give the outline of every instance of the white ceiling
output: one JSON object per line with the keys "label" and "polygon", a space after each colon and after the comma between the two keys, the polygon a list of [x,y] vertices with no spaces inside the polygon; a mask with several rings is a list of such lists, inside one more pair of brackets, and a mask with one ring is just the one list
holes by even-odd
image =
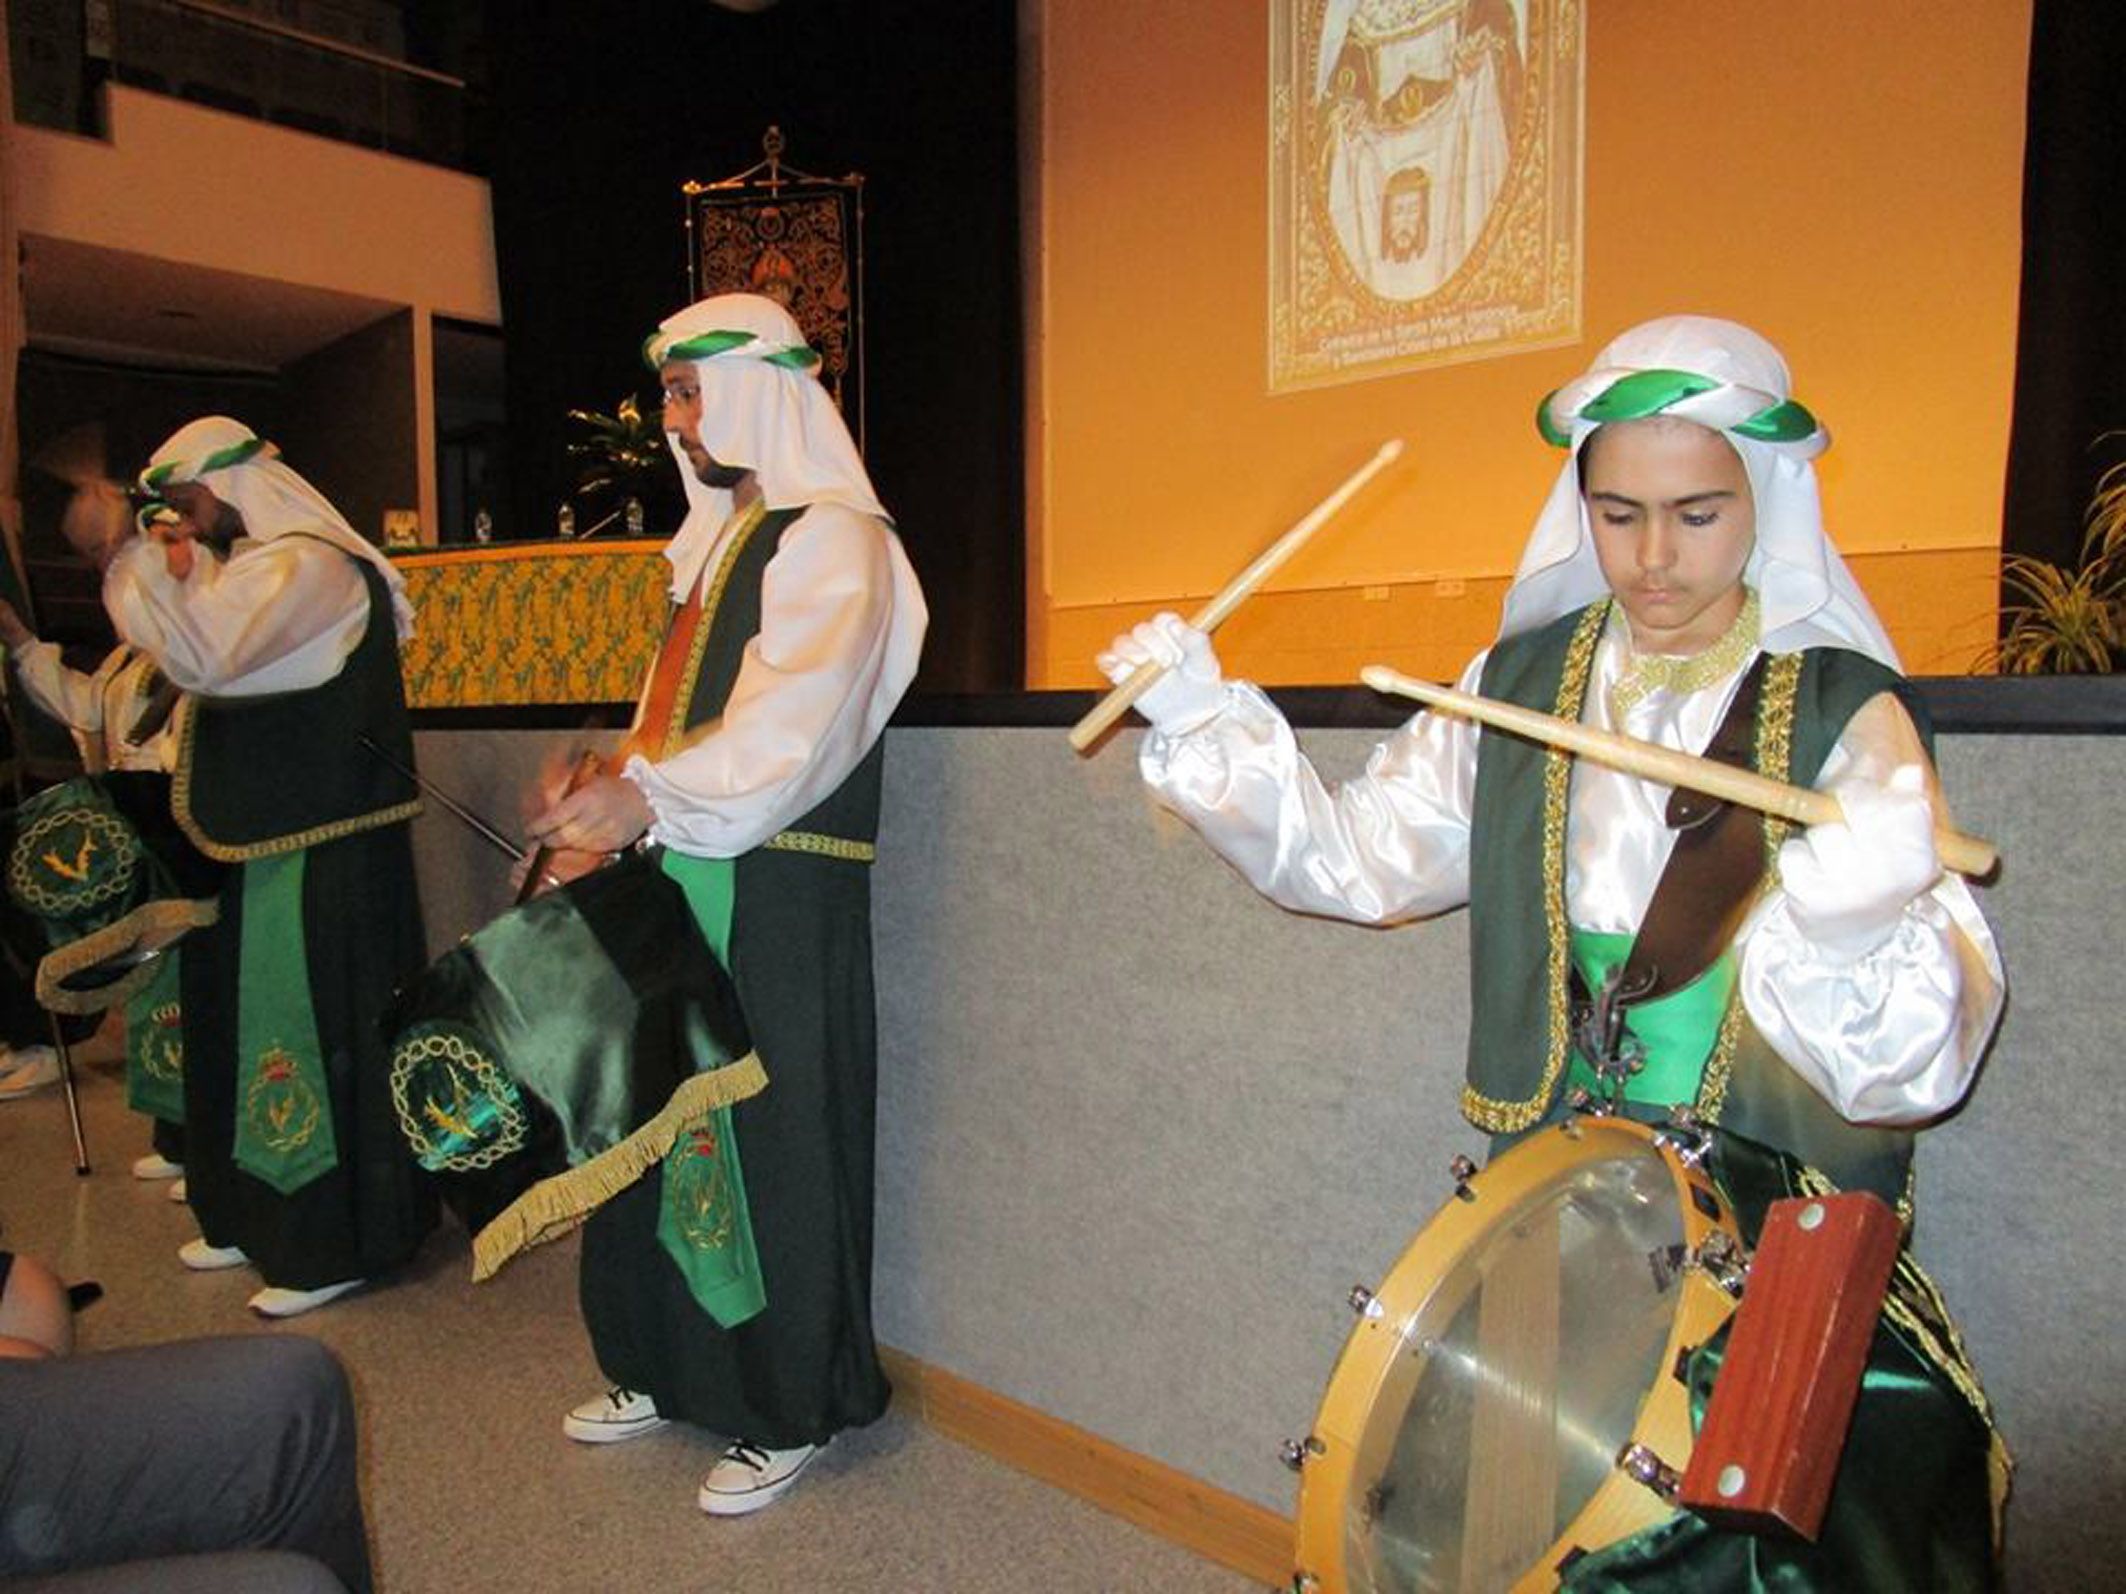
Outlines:
{"label": "white ceiling", "polygon": [[67,240],[24,234],[23,296],[28,343],[33,347],[115,362],[220,371],[270,373],[404,307],[390,302],[112,250]]}

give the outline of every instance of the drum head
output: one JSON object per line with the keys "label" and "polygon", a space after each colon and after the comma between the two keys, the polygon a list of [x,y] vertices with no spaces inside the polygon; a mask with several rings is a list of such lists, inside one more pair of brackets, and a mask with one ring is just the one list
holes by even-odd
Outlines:
{"label": "drum head", "polygon": [[1300,1558],[1330,1589],[1486,1592],[1510,1588],[1535,1568],[1547,1583],[1558,1560],[1616,1537],[1618,1524],[1595,1525],[1597,1499],[1615,1491],[1647,1526],[1669,1513],[1666,1504],[1616,1471],[1618,1451],[1646,1434],[1648,1405],[1677,1406],[1683,1430],[1657,1437],[1687,1460],[1689,1429],[1681,1388],[1671,1374],[1682,1342],[1696,1343],[1726,1312],[1709,1298],[1686,1324],[1682,1301],[1721,1293],[1677,1265],[1719,1209],[1711,1188],[1639,1125],[1609,1119],[1578,1122],[1526,1139],[1470,1182],[1470,1199],[1454,1198],[1407,1250],[1344,1349],[1314,1432],[1320,1453],[1305,1465]]}

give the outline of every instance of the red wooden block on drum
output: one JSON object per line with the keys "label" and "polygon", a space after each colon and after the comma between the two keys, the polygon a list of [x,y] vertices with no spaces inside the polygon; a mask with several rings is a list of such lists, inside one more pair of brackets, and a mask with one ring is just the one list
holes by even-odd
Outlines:
{"label": "red wooden block on drum", "polygon": [[1723,1363],[1679,1490],[1679,1503],[1720,1527],[1747,1532],[1785,1532],[1813,1541],[1821,1525],[1901,1234],[1899,1222],[1887,1204],[1868,1192],[1779,1200],[1769,1207]]}

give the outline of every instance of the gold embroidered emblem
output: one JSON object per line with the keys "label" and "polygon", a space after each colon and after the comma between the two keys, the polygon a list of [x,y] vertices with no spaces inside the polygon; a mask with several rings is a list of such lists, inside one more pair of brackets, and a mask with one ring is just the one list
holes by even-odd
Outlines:
{"label": "gold embroidered emblem", "polygon": [[692,1249],[715,1251],[730,1246],[735,1234],[735,1210],[729,1173],[713,1123],[691,1128],[666,1172],[673,1211],[682,1237]]}
{"label": "gold embroidered emblem", "polygon": [[54,851],[46,851],[43,855],[43,860],[52,871],[69,880],[79,882],[87,880],[90,860],[96,850],[95,836],[91,833],[84,833],[74,863],[70,865]]}
{"label": "gold embroidered emblem", "polygon": [[174,1001],[157,1005],[151,1010],[149,1032],[139,1054],[142,1066],[152,1078],[173,1082],[182,1077],[183,1049],[180,1005]]}
{"label": "gold embroidered emblem", "polygon": [[390,1089],[401,1132],[423,1167],[431,1171],[470,1172],[488,1168],[523,1147],[528,1135],[528,1119],[515,1085],[487,1053],[479,1035],[463,1026],[429,1021],[402,1033],[391,1058]]}
{"label": "gold embroidered emblem", "polygon": [[283,1049],[275,1046],[264,1053],[246,1100],[246,1122],[267,1150],[284,1153],[300,1149],[310,1142],[323,1118],[323,1105],[310,1085],[301,1076],[299,1060]]}

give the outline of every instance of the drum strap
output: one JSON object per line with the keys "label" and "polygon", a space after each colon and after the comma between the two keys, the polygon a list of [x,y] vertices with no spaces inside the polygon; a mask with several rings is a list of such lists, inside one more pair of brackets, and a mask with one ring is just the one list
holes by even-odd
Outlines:
{"label": "drum strap", "polygon": [[[1689,986],[1727,949],[1763,878],[1765,859],[1762,823],[1755,813],[1719,799],[1678,788],[1669,801],[1666,817],[1677,838],[1626,960],[1612,969],[1600,992],[1590,991],[1575,964],[1572,974],[1573,1021],[1581,1051],[1596,1065],[1615,1065],[1624,1042],[1623,1019],[1628,1006],[1651,1002]],[[1740,683],[1727,711],[1704,752],[1706,758],[1740,768],[1753,768],[1758,704],[1769,655],[1761,655]]]}

